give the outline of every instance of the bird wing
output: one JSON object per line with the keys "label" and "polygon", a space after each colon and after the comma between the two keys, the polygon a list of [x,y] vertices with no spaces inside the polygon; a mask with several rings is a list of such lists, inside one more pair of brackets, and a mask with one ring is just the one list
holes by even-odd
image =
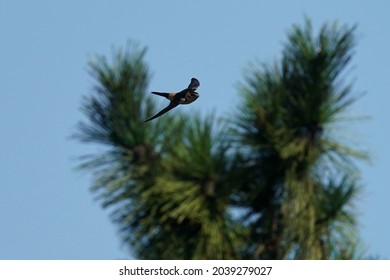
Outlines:
{"label": "bird wing", "polygon": [[170,104],[159,112],[157,114],[150,118],[145,121],[146,122],[150,121],[164,114],[170,110],[174,108],[180,104],[172,102]]}
{"label": "bird wing", "polygon": [[190,83],[188,87],[188,90],[189,88],[192,92],[194,91],[200,86],[200,82],[195,78],[192,78]]}
{"label": "bird wing", "polygon": [[[183,101],[183,99],[187,99],[188,94],[193,94],[200,85],[200,83],[196,78],[192,78],[190,83],[188,87],[185,89],[177,93],[171,100],[175,102],[176,103],[182,103]],[[185,103],[188,104],[188,103],[189,102]]]}

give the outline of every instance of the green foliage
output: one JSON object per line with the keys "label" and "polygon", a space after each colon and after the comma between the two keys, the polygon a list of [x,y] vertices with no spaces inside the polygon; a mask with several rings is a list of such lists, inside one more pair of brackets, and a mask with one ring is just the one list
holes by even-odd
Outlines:
{"label": "green foliage", "polygon": [[[337,136],[332,134],[330,129],[355,100],[351,95],[351,86],[343,84],[340,75],[350,61],[354,45],[353,28],[323,25],[318,36],[314,37],[311,25],[308,20],[304,28],[294,26],[283,51],[282,63],[272,66],[254,67],[248,71],[246,82],[242,87],[242,104],[236,123],[237,142],[244,144],[248,164],[247,171],[255,179],[248,198],[255,198],[248,203],[252,209],[252,215],[258,217],[253,223],[254,239],[258,239],[257,232],[268,226],[264,234],[256,251],[256,256],[268,258],[320,258],[337,257],[330,252],[335,249],[324,241],[332,239],[332,244],[341,243],[331,238],[345,239],[347,229],[355,225],[352,212],[347,210],[349,204],[356,195],[357,189],[355,182],[357,170],[351,171],[351,161],[354,157],[365,158],[365,154],[344,145],[335,140]],[[331,225],[319,224],[320,217],[331,213]],[[264,246],[269,242],[274,243],[271,250]],[[339,183],[334,182],[333,178],[342,177]],[[270,201],[264,201],[265,196]]]}
{"label": "green foliage", "polygon": [[[233,164],[229,164],[227,156],[227,143],[223,140],[223,134],[213,129],[214,117],[208,117],[204,119],[195,116],[185,120],[182,127],[180,141],[176,142],[173,150],[165,159],[163,163],[163,173],[156,176],[155,184],[148,190],[143,192],[141,199],[134,203],[139,207],[135,213],[148,213],[138,221],[148,226],[139,232],[141,238],[149,236],[139,250],[141,258],[190,259],[213,259],[238,258],[237,250],[243,235],[243,230],[239,224],[235,222],[227,210],[232,190],[229,180],[232,173]],[[149,250],[144,250],[145,246]]]}
{"label": "green foliage", "polygon": [[147,92],[149,78],[148,69],[144,60],[145,50],[131,44],[126,51],[118,50],[110,63],[105,57],[97,57],[90,65],[90,71],[96,82],[93,95],[85,99],[82,109],[88,120],[80,123],[75,137],[82,141],[103,144],[107,149],[100,154],[86,157],[81,167],[92,169],[97,177],[92,189],[99,194],[104,206],[113,208],[112,218],[119,226],[122,239],[139,258],[152,259],[339,259],[359,258],[359,243],[355,231],[356,224],[352,204],[359,192],[358,171],[353,164],[354,159],[367,159],[366,155],[339,141],[339,131],[332,130],[356,99],[351,94],[351,85],[345,83],[341,76],[351,60],[355,43],[354,28],[323,25],[318,36],[314,36],[308,19],[303,27],[295,25],[289,34],[280,63],[272,65],[255,65],[247,71],[245,82],[240,89],[241,103],[239,110],[225,123],[217,122],[213,114],[203,118],[192,112],[185,114],[170,114],[147,124],[143,121],[155,111],[155,105]]}

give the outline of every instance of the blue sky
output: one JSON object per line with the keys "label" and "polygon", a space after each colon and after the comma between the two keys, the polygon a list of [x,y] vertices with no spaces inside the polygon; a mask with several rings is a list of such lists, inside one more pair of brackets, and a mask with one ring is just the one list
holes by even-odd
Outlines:
{"label": "blue sky", "polygon": [[390,259],[390,227],[386,217],[390,211],[388,177],[390,164],[389,104],[388,74],[390,41],[389,1],[246,1],[149,1],[17,1],[0,0],[0,205],[0,259],[118,259],[131,257],[119,240],[115,225],[110,222],[109,211],[102,210],[89,189],[91,175],[74,170],[79,156],[97,149],[68,139],[82,115],[79,110],[82,96],[91,93],[93,81],[87,72],[87,62],[96,54],[110,55],[113,46],[124,46],[129,39],[136,40],[148,48],[146,58],[152,74],[150,89],[182,89],[193,75],[201,81],[201,97],[191,108],[203,112],[214,110],[221,115],[235,108],[237,100],[237,84],[242,79],[244,70],[250,61],[257,59],[262,62],[271,63],[279,57],[287,32],[294,23],[303,23],[305,15],[312,19],[315,28],[328,21],[338,20],[349,25],[358,24],[357,34],[358,42],[348,79],[355,79],[354,92],[366,94],[352,107],[351,114],[371,116],[370,121],[356,123],[342,130],[358,147],[369,151],[373,157],[372,164],[361,164],[364,191],[354,205],[359,219],[359,230],[369,254]]}

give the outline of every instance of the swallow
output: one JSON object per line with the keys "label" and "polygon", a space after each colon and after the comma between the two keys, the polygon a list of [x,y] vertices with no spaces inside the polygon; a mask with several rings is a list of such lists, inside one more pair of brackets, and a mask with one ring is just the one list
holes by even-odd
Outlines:
{"label": "swallow", "polygon": [[200,86],[200,82],[195,78],[192,78],[190,83],[188,87],[185,89],[181,91],[176,93],[156,92],[150,92],[153,94],[165,97],[166,98],[170,101],[169,105],[163,109],[155,115],[144,122],[146,122],[150,121],[166,113],[177,106],[181,104],[189,104],[195,101],[199,96],[200,95],[196,92],[195,92],[198,87]]}

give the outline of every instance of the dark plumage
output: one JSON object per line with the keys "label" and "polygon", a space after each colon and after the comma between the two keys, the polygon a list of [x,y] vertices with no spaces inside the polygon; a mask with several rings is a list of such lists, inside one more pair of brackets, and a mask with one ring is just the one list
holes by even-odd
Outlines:
{"label": "dark plumage", "polygon": [[156,92],[152,92],[152,94],[162,96],[170,100],[171,101],[169,105],[155,115],[145,121],[146,122],[147,122],[156,118],[162,115],[172,109],[181,104],[189,104],[195,101],[199,96],[199,95],[195,90],[200,86],[200,82],[195,78],[192,78],[190,83],[188,87],[180,92],[174,93]]}

